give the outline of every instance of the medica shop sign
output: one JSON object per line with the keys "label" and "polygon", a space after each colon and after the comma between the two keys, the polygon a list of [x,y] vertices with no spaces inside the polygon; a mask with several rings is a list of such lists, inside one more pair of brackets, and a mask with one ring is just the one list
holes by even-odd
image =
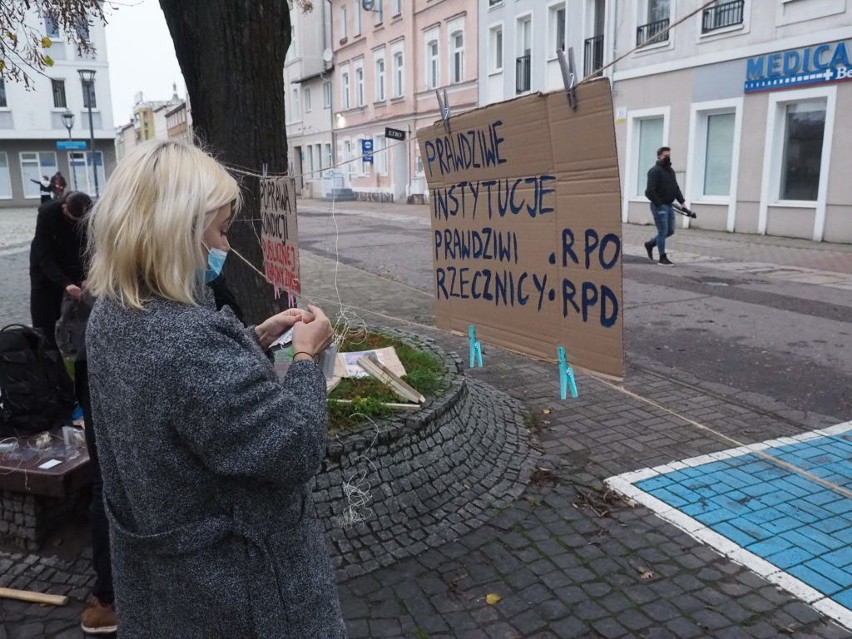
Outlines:
{"label": "medica shop sign", "polygon": [[778,90],[852,80],[852,66],[849,55],[849,47],[845,41],[833,43],[827,43],[754,57],[747,60],[746,80],[744,86],[744,93]]}

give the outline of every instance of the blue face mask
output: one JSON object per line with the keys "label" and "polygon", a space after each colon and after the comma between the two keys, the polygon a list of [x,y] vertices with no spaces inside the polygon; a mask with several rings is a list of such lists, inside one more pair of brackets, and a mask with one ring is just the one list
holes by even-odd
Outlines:
{"label": "blue face mask", "polygon": [[204,274],[205,283],[209,283],[219,277],[221,273],[228,254],[227,252],[217,248],[210,248],[208,251],[208,267]]}

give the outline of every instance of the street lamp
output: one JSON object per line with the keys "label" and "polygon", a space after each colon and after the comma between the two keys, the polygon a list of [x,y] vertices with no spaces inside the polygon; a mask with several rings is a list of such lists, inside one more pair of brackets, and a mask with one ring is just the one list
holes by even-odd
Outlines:
{"label": "street lamp", "polygon": [[96,74],[96,70],[86,69],[79,69],[78,72],[84,87],[84,97],[88,106],[88,110],[90,130],[90,141],[93,172],[94,176],[95,196],[99,198],[99,192],[95,143],[93,124],[92,105],[94,94],[94,78]]}
{"label": "street lamp", "polygon": [[[74,114],[66,108],[66,110],[61,116],[64,125],[68,132],[69,141],[72,141],[72,130],[75,118]],[[77,190],[76,169],[72,151],[71,156],[71,162],[73,190]]]}

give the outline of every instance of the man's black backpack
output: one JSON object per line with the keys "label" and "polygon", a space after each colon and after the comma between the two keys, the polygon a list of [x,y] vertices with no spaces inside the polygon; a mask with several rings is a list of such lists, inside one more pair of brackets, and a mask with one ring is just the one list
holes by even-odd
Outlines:
{"label": "man's black backpack", "polygon": [[61,355],[48,342],[41,332],[26,326],[13,324],[0,330],[0,432],[9,435],[25,435],[46,430],[58,424],[70,415],[75,403],[74,384],[65,368]]}

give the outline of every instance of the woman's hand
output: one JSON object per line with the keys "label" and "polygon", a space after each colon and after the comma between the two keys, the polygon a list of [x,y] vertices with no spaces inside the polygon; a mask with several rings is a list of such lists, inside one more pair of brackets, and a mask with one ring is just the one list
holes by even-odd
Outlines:
{"label": "woman's hand", "polygon": [[269,318],[255,328],[261,346],[265,351],[277,339],[298,322],[302,322],[306,324],[314,321],[314,317],[311,313],[302,309],[292,308],[277,314]]}
{"label": "woman's hand", "polygon": [[[313,321],[300,323],[294,327],[293,342],[293,349],[297,356],[293,359],[301,359],[308,356],[312,358],[323,351],[331,344],[334,334],[329,320],[322,310],[314,306],[308,306]],[[308,354],[303,356],[298,354]]]}

